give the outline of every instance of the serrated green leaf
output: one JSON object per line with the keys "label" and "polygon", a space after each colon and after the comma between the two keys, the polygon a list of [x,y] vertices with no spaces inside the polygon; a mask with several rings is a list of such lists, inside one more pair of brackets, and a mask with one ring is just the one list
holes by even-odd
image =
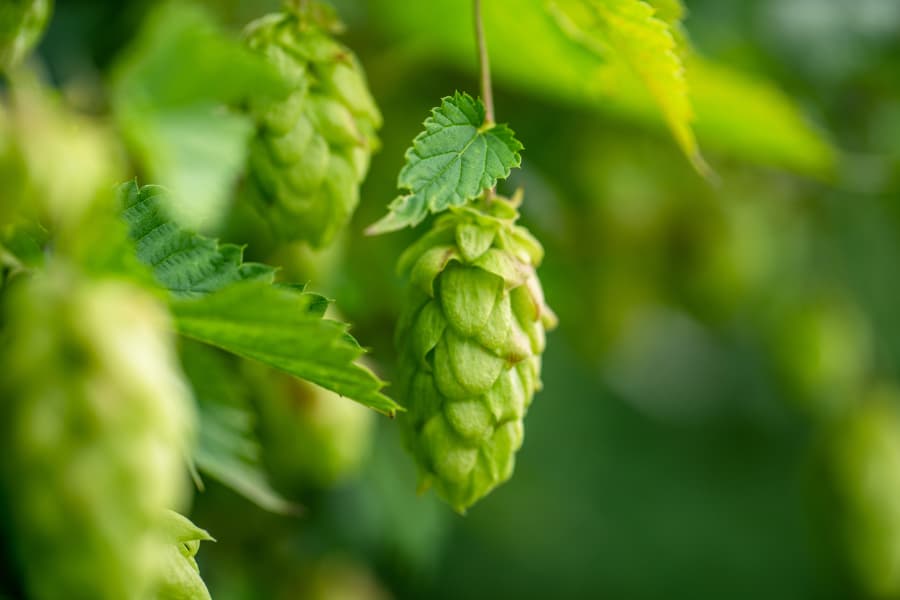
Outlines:
{"label": "serrated green leaf", "polygon": [[380,234],[419,224],[429,213],[438,213],[452,206],[462,206],[509,175],[511,168],[520,166],[522,145],[507,126],[485,122],[485,109],[483,103],[464,93],[457,92],[453,96],[444,98],[440,107],[433,109],[432,114],[424,123],[425,130],[414,139],[412,147],[406,152],[406,163],[398,176],[398,186],[408,192],[391,202],[389,214],[367,229],[368,234]]}
{"label": "serrated green leaf", "polygon": [[185,230],[166,218],[162,207],[166,192],[159,186],[139,186],[133,181],[121,185],[119,191],[124,216],[135,244],[139,260],[152,268],[158,282],[172,293],[171,307],[177,316],[179,329],[184,335],[246,358],[254,359],[298,377],[305,379],[387,414],[392,414],[401,407],[379,392],[385,384],[368,369],[354,362],[365,352],[348,332],[348,325],[323,318],[327,302],[322,296],[304,291],[302,286],[273,284],[275,270],[265,264],[242,262],[242,248],[231,244],[219,244],[216,240]]}
{"label": "serrated green leaf", "polygon": [[199,407],[199,435],[193,458],[199,470],[230,488],[266,510],[284,514],[296,512],[298,507],[284,498],[271,487],[261,459],[261,449],[254,430],[254,414],[248,403],[244,387],[227,355],[202,344],[186,341],[179,347],[183,369],[189,380]]}
{"label": "serrated green leaf", "polygon": [[134,180],[120,185],[119,195],[123,210],[123,215],[135,244],[139,260],[151,267],[158,282],[177,296],[194,296],[209,293],[237,281],[257,279],[271,284],[274,280],[275,269],[261,263],[244,263],[242,259],[243,248],[232,244],[220,244],[215,240],[183,229],[166,215],[165,208],[170,202],[165,188],[151,185],[140,187]]}
{"label": "serrated green leaf", "polygon": [[[615,53],[634,71],[649,91],[661,110],[678,143],[699,173],[709,175],[709,169],[702,157],[691,125],[694,115],[689,96],[684,66],[678,53],[676,40],[669,22],[655,16],[655,8],[642,0],[549,0],[546,5],[563,30],[575,40],[602,57]],[[665,6],[671,14],[672,6]]]}
{"label": "serrated green leaf", "polygon": [[172,306],[178,330],[185,336],[217,347],[242,357],[258,361],[331,390],[391,416],[401,407],[380,392],[383,384],[371,371],[355,363],[365,351],[347,334],[347,324],[321,318],[311,307],[320,297],[289,288],[273,286],[261,281],[243,281],[206,296],[174,299]]}

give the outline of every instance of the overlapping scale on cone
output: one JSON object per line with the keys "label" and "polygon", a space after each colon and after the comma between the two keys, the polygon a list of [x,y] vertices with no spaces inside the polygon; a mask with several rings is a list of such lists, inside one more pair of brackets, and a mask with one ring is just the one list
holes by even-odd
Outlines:
{"label": "overlapping scale on cone", "polygon": [[459,208],[439,217],[431,230],[402,254],[397,268],[409,279],[410,296],[397,330],[401,369],[398,384],[398,398],[409,410],[401,415],[406,443],[419,463],[422,487],[431,486],[460,513],[512,475],[515,454],[523,442],[523,418],[540,384],[540,358],[545,346],[545,331],[555,326],[556,318],[545,302],[536,270],[544,254],[540,243],[523,227],[516,225],[518,199],[493,198],[485,209]]}
{"label": "overlapping scale on cone", "polygon": [[249,164],[249,192],[260,213],[280,238],[288,240],[305,240],[317,247],[327,245],[351,217],[358,203],[360,184],[368,171],[370,158],[378,143],[376,132],[381,125],[382,117],[368,89],[361,65],[352,52],[330,35],[340,29],[339,23],[319,4],[311,2],[296,10],[269,15],[249,24],[246,33],[250,47],[265,56],[281,73],[294,90],[286,97],[253,99],[249,110],[257,122],[257,133],[252,143]]}

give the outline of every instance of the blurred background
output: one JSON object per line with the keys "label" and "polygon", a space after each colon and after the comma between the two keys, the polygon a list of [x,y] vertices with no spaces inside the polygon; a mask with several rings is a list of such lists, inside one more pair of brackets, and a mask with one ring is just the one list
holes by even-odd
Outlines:
{"label": "blurred background", "polygon": [[[693,171],[645,94],[566,40],[532,2],[485,0],[488,42],[494,64],[498,120],[509,123],[525,146],[523,165],[500,190],[524,187],[523,219],[547,248],[540,278],[562,325],[549,338],[541,391],[526,418],[526,439],[513,478],[461,518],[429,494],[416,495],[414,464],[401,448],[395,423],[340,399],[308,400],[320,393],[248,365],[187,364],[186,371],[233,373],[223,388],[194,392],[253,404],[265,464],[278,495],[304,507],[300,515],[270,513],[209,477],[193,502],[191,519],[218,539],[198,554],[202,575],[216,600],[263,598],[487,598],[768,599],[900,597],[900,277],[900,4],[894,0],[685,0],[686,60],[700,146],[717,177],[705,179]],[[247,247],[247,257],[284,265],[283,275],[330,296],[370,354],[371,366],[388,381],[395,365],[392,332],[405,293],[392,268],[398,254],[421,230],[368,239],[361,234],[394,196],[404,152],[431,108],[452,91],[478,89],[468,1],[344,0],[333,2],[348,27],[343,40],[363,62],[386,125],[353,222],[337,246],[321,254],[295,246],[273,248],[236,207],[216,232]],[[49,78],[71,104],[101,117],[109,111],[104,85],[118,57],[137,38],[154,1],[61,0],[37,54]],[[275,1],[207,0],[203,5],[234,36],[246,22],[278,7]]]}

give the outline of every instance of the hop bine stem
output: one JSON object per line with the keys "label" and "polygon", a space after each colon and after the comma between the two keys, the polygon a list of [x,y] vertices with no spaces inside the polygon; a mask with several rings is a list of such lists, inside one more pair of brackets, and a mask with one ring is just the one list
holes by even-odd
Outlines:
{"label": "hop bine stem", "polygon": [[[481,0],[474,0],[473,6],[474,10],[474,21],[480,76],[480,94],[485,106],[485,120],[484,127],[491,127],[495,122],[495,117],[492,86],[489,57],[484,30],[481,6]],[[484,196],[488,205],[493,199],[495,188],[486,189]]]}
{"label": "hop bine stem", "polygon": [[489,58],[485,37],[481,9],[481,0],[474,0],[474,12],[475,30],[480,72],[480,82],[481,96],[485,105],[486,113],[486,125],[492,125],[495,121],[494,107]]}

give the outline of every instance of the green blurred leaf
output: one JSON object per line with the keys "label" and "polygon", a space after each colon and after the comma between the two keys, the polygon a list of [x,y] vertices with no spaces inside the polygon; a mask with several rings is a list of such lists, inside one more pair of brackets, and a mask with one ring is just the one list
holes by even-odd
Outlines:
{"label": "green blurred leaf", "polygon": [[390,203],[390,213],[366,230],[370,234],[385,233],[420,223],[430,213],[438,213],[452,206],[460,206],[477,197],[486,189],[494,187],[498,179],[506,179],[512,167],[519,167],[522,145],[507,126],[485,122],[485,108],[482,102],[464,93],[455,92],[454,96],[443,98],[442,103],[424,123],[425,130],[417,136],[406,153],[406,163],[398,176],[398,186],[409,192]]}
{"label": "green blurred leaf", "polygon": [[[700,153],[691,124],[694,118],[682,61],[677,51],[677,44],[669,23],[655,16],[655,8],[642,0],[547,0],[548,9],[563,30],[574,40],[595,52],[604,60],[613,52],[637,74],[661,110],[678,143],[699,173],[708,174],[709,170]],[[668,18],[673,19],[678,13],[670,3],[664,7]]]}
{"label": "green blurred leaf", "polygon": [[40,38],[50,18],[53,4],[53,0],[4,0],[0,5],[0,70],[11,67],[24,58]]}
{"label": "green blurred leaf", "polygon": [[285,84],[273,67],[244,48],[241,42],[224,34],[204,12],[190,4],[169,2],[157,7],[146,20],[135,42],[123,55],[114,68],[112,101],[115,115],[130,149],[149,178],[178,190],[187,201],[167,207],[179,221],[195,228],[216,223],[221,217],[232,187],[245,163],[247,142],[254,128],[249,117],[228,110],[225,105],[238,103],[255,94],[278,94],[286,91]]}
{"label": "green blurred leaf", "polygon": [[242,357],[253,359],[341,394],[388,415],[393,415],[400,407],[379,391],[383,384],[371,371],[356,363],[364,351],[347,332],[348,325],[320,317],[317,307],[320,297],[287,287],[276,287],[260,281],[246,281],[237,283],[207,296],[173,300],[172,307],[179,331],[188,337],[218,347]]}
{"label": "green blurred leaf", "polygon": [[196,466],[203,472],[265,509],[277,513],[293,513],[298,508],[279,494],[271,487],[261,459],[261,448],[254,430],[254,414],[247,401],[246,390],[232,363],[218,351],[202,344],[186,341],[181,345],[180,352],[183,368],[189,380],[199,407],[199,437],[193,456]]}
{"label": "green blurred leaf", "polygon": [[[661,123],[660,113],[653,98],[633,70],[612,54],[605,58],[569,38],[545,11],[545,0],[493,0],[482,7],[494,74],[499,82],[543,98],[588,107],[635,122]],[[687,82],[696,115],[694,129],[701,144],[745,160],[816,174],[827,172],[835,161],[834,151],[819,131],[810,126],[791,99],[765,79],[756,79],[690,54],[685,60]],[[416,59],[430,60],[436,57],[473,73],[477,68],[470,13],[459,9],[458,0],[432,0],[426,3],[401,0],[370,0],[369,15]]]}

